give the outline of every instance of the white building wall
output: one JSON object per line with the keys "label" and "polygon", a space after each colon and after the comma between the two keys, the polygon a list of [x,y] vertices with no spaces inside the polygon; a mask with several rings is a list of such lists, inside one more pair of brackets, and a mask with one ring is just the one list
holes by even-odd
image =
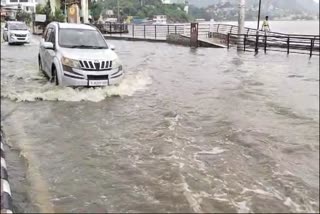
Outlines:
{"label": "white building wall", "polygon": [[186,4],[186,0],[162,0],[162,3],[165,4]]}
{"label": "white building wall", "polygon": [[34,12],[35,10],[35,8],[37,4],[36,0],[5,0],[5,6],[8,7],[14,8],[17,9],[19,4],[21,5],[21,9],[22,9],[28,12]]}

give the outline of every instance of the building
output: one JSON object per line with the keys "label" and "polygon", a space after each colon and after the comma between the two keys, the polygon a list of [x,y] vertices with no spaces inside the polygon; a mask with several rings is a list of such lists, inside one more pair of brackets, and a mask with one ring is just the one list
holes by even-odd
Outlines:
{"label": "building", "polygon": [[29,13],[35,12],[35,9],[37,4],[36,0],[1,0],[1,5],[4,9],[11,10],[17,10],[20,4],[21,9],[27,12],[31,12]]}
{"label": "building", "polygon": [[186,4],[186,0],[162,0],[162,3],[165,4]]}
{"label": "building", "polygon": [[[63,11],[64,13],[67,12],[68,9],[70,5],[69,1],[70,2],[75,2],[78,4],[79,8],[81,8],[79,12],[79,16],[80,16],[83,23],[88,23],[89,13],[89,8],[88,4],[89,4],[88,0],[74,0],[76,1],[70,0],[50,0],[50,4],[52,12],[54,13],[56,9],[59,9]],[[47,0],[37,0],[39,4],[43,4],[42,5],[46,4]]]}

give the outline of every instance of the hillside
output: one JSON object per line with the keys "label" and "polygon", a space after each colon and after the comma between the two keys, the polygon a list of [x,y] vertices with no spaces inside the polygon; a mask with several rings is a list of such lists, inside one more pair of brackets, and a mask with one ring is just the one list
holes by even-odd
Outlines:
{"label": "hillside", "polygon": [[[266,10],[268,8],[272,7],[276,7],[282,9],[287,9],[295,11],[319,13],[319,4],[317,3],[313,0],[263,0],[262,3],[262,9]],[[219,0],[189,0],[189,3],[197,7],[208,7],[208,6],[216,4],[220,2],[229,2],[233,4],[237,4],[239,0],[227,0],[223,1]],[[247,0],[246,2],[247,6],[253,6],[258,7],[258,0]]]}
{"label": "hillside", "polygon": [[[312,20],[319,19],[319,4],[312,0],[262,0],[261,17],[267,15],[273,20]],[[213,19],[217,21],[236,21],[238,18],[238,0],[190,0],[190,8],[189,13],[192,17],[197,18],[203,18],[207,20]],[[256,20],[258,11],[258,0],[246,0],[246,20],[251,21]]]}

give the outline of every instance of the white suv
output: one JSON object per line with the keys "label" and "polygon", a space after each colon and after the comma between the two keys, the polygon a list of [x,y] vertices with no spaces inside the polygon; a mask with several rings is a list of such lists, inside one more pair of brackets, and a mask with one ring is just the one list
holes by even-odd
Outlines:
{"label": "white suv", "polygon": [[24,22],[12,21],[8,21],[7,23],[6,21],[3,31],[3,37],[4,41],[7,41],[9,45],[14,44],[20,44],[29,43],[31,35],[26,24]]}
{"label": "white suv", "polygon": [[49,77],[51,82],[53,82],[57,85],[70,86],[101,86],[119,84],[124,75],[121,63],[113,48],[107,44],[103,36],[96,28],[89,25],[81,24],[61,23],[53,22],[47,26],[40,43],[39,55],[38,56],[39,69],[44,72],[45,75]]}

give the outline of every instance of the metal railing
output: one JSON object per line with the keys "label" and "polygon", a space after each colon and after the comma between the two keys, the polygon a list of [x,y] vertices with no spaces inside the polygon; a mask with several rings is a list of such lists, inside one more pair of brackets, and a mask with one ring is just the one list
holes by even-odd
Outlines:
{"label": "metal railing", "polygon": [[301,36],[289,34],[285,35],[256,34],[239,34],[229,33],[227,37],[227,47],[229,48],[232,46],[237,45],[238,49],[243,49],[243,51],[253,51],[258,52],[260,48],[265,52],[269,51],[273,51],[286,52],[287,54],[292,53],[309,54],[311,58],[314,55],[319,57],[319,49],[320,47],[319,36],[307,36],[303,35]]}
{"label": "metal railing", "polygon": [[[164,40],[165,40],[168,35],[171,34],[184,34],[184,25],[131,25],[119,24],[120,28],[114,28],[114,25],[106,24],[95,25],[103,34],[111,35],[115,37],[139,38],[143,39]],[[113,30],[111,29],[120,29],[119,31]],[[121,29],[126,29],[124,30]]]}
{"label": "metal railing", "polygon": [[[237,34],[238,32],[238,27],[237,25],[223,24],[214,24],[212,30],[213,33],[218,33],[228,35],[229,33],[232,34]],[[270,31],[268,34],[270,36],[282,36],[299,37],[303,37],[310,38],[319,37],[319,35],[313,35],[295,34],[290,34],[275,32]],[[254,35],[258,33],[260,34],[264,34],[266,32],[259,30],[259,31],[256,29],[245,27],[244,30],[244,34],[249,35]],[[209,36],[210,38],[210,35]]]}
{"label": "metal railing", "polygon": [[116,23],[106,22],[108,23],[99,24],[95,24],[95,26],[102,32],[100,33],[106,34],[106,33],[110,34],[115,33],[128,33],[128,26],[129,25],[120,23]]}

